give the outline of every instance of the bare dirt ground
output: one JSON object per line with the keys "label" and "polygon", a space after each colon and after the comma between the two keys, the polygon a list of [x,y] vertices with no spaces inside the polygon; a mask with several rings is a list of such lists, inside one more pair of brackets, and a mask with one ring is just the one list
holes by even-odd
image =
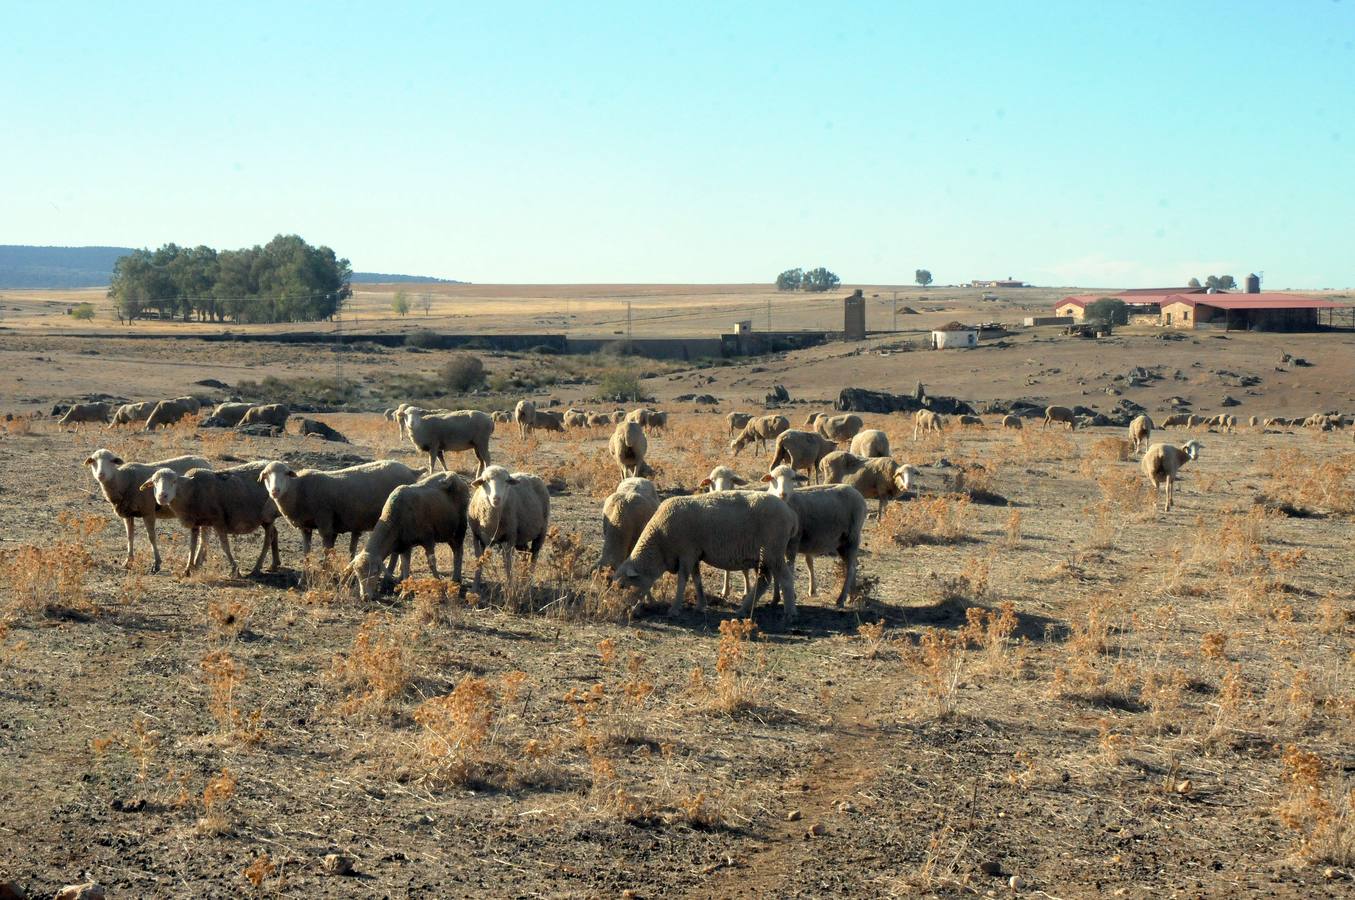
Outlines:
{"label": "bare dirt ground", "polygon": [[[790,629],[765,605],[751,634],[734,626],[732,604],[667,620],[659,602],[628,616],[588,575],[600,541],[600,502],[617,479],[600,432],[523,440],[500,425],[494,460],[550,479],[554,531],[530,596],[503,597],[497,558],[486,597],[459,601],[425,580],[380,605],[356,601],[319,565],[302,570],[297,532],[282,524],[283,571],[232,580],[212,545],[206,574],[179,576],[187,538],[173,521],[160,524],[166,571],[149,575],[144,531],[132,572],[121,570],[122,532],[80,461],[98,445],[139,461],[197,452],[220,464],[264,457],[323,467],[382,457],[416,460],[376,414],[324,414],[353,444],[245,437],[183,425],[158,433],[59,430],[49,418],[0,423],[0,608],[0,873],[40,897],[72,882],[95,879],[116,895],[523,896],[1350,896],[1355,837],[1350,778],[1355,768],[1355,572],[1348,549],[1355,506],[1355,460],[1349,432],[1199,433],[1205,453],[1185,470],[1174,511],[1156,509],[1119,430],[959,429],[914,444],[904,416],[866,416],[923,475],[918,497],[867,523],[860,595],[845,611],[808,592],[800,565],[801,621]],[[662,491],[689,490],[718,461],[758,476],[766,457],[728,458],[721,418],[670,400],[695,389],[747,409],[775,382],[799,398],[827,402],[844,384],[907,391],[920,379],[935,393],[1109,406],[1108,386],[1156,411],[1176,394],[1213,413],[1226,392],[1241,416],[1352,408],[1349,336],[1191,336],[1177,343],[1125,332],[1106,343],[1022,336],[1007,347],[955,353],[888,352],[889,338],[723,367],[663,371],[644,383],[676,416],[650,446]],[[194,381],[332,374],[328,352],[260,345],[86,341],[25,332],[0,336],[0,410],[29,411],[95,390],[136,398],[184,393]],[[368,351],[344,356],[346,375],[364,383],[395,370],[434,371],[440,355]],[[506,354],[484,358],[492,374],[541,373],[561,361]],[[1161,366],[1161,379],[1135,389],[1110,379],[1136,366]],[[590,385],[554,384],[539,396],[585,401]],[[356,875],[327,875],[325,854],[351,855]],[[1270,513],[1253,501],[1263,493],[1312,517]],[[1314,364],[1275,372],[1282,348]],[[1000,495],[1008,506],[969,502],[975,487]],[[253,536],[236,539],[237,558],[250,559]]]}

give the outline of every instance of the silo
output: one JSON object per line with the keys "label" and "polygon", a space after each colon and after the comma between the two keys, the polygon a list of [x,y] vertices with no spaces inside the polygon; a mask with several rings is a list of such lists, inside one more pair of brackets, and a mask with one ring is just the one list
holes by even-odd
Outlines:
{"label": "silo", "polygon": [[1245,293],[1252,294],[1260,293],[1260,278],[1257,274],[1253,273],[1247,276],[1245,280]]}

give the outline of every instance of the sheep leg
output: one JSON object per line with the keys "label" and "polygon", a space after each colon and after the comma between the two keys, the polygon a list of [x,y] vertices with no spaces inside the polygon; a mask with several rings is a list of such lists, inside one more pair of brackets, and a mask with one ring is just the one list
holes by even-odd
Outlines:
{"label": "sheep leg", "polygon": [[[161,567],[161,559],[158,546],[155,518],[152,514],[146,517],[144,521],[153,553],[153,561],[151,569],[152,574],[157,573]],[[131,520],[128,520],[128,528],[129,536],[128,547],[129,551],[128,564],[131,560]]]}
{"label": "sheep leg", "polygon": [[304,527],[301,531],[303,554],[303,558],[309,557],[311,551],[312,539],[312,530]]}
{"label": "sheep leg", "polygon": [[201,527],[193,527],[191,537],[196,540],[197,549],[196,556],[192,564],[195,567],[200,566],[205,562],[206,548],[206,541],[201,532]]}
{"label": "sheep leg", "polygon": [[[229,563],[232,577],[237,578],[241,577],[240,572],[232,551],[229,541],[229,537],[224,527],[215,527],[214,529],[221,544],[224,553]],[[262,558],[262,551],[260,555],[260,561]]]}
{"label": "sheep leg", "polygon": [[473,591],[483,597],[483,570],[482,559],[485,547],[479,539],[473,533],[473,546],[476,556],[476,568],[473,583]]}
{"label": "sheep leg", "polygon": [[683,563],[679,563],[676,575],[677,583],[674,598],[670,606],[668,614],[670,618],[677,616],[681,613],[685,600],[685,593],[687,577],[687,566]]}
{"label": "sheep leg", "polygon": [[707,600],[701,575],[699,563],[694,569],[692,580],[696,597],[698,612],[705,613],[707,606]]}
{"label": "sheep leg", "polygon": [[1174,478],[1169,475],[1166,481],[1166,503],[1165,507],[1166,511],[1170,511],[1173,505],[1174,483]]}
{"label": "sheep leg", "polygon": [[271,524],[267,527],[269,544],[272,554],[272,561],[268,571],[275,572],[279,570],[281,566],[278,542],[278,530],[275,524]]}
{"label": "sheep leg", "polygon": [[400,570],[400,576],[399,580],[402,582],[408,579],[411,573],[411,563],[412,549],[407,549],[399,554]]}
{"label": "sheep leg", "polygon": [[434,578],[440,578],[436,560],[436,545],[432,541],[423,547],[426,557],[428,567],[431,573]]}
{"label": "sheep leg", "polygon": [[858,563],[856,551],[851,551],[842,557],[844,567],[843,582],[836,604],[839,608],[843,607],[854,585]]}
{"label": "sheep leg", "polygon": [[739,609],[739,616],[745,618],[752,614],[757,602],[768,587],[769,581],[763,571],[759,570],[757,579],[746,587],[745,594]]}
{"label": "sheep leg", "polygon": [[512,587],[512,563],[514,552],[514,548],[510,542],[505,542],[503,551],[503,563],[505,576],[504,587],[504,594],[506,599],[511,593]]}
{"label": "sheep leg", "polygon": [[321,531],[322,543],[324,550],[329,551],[333,549],[337,539],[337,532],[331,531]]}
{"label": "sheep leg", "polygon": [[[134,520],[131,518],[123,518],[126,534],[126,554],[121,566],[126,569],[130,568],[132,563],[134,551]],[[153,525],[147,527],[153,529]]]}
{"label": "sheep leg", "polygon": [[462,577],[463,554],[464,548],[464,541],[453,543],[449,543],[453,556],[453,568],[452,579],[460,585]]}
{"label": "sheep leg", "polygon": [[790,625],[796,620],[797,615],[793,568],[787,564],[782,564],[774,574],[776,580],[780,589],[784,607],[783,624]]}
{"label": "sheep leg", "polygon": [[350,540],[350,551],[349,555],[350,561],[356,554],[360,536],[359,532],[355,531],[351,533]]}
{"label": "sheep leg", "polygon": [[810,554],[803,555],[809,576],[809,596],[813,596],[817,595],[817,587],[814,566],[814,556]]}
{"label": "sheep leg", "polygon": [[197,546],[199,539],[199,530],[193,527],[190,532],[187,561],[182,571],[182,575],[186,576],[190,574],[194,565],[194,561],[197,550]]}

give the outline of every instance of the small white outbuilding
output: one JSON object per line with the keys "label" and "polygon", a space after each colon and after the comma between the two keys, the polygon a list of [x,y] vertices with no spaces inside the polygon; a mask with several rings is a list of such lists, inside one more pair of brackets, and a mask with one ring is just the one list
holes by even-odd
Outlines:
{"label": "small white outbuilding", "polygon": [[932,349],[972,348],[978,346],[978,330],[957,322],[952,322],[931,332]]}

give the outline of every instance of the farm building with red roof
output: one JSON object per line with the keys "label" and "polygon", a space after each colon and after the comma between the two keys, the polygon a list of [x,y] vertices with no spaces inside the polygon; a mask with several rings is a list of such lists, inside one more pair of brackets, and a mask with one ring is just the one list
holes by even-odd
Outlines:
{"label": "farm building with red roof", "polygon": [[1202,288],[1169,289],[1134,289],[1105,294],[1071,295],[1055,304],[1056,315],[1083,321],[1088,306],[1098,300],[1110,298],[1123,300],[1129,306],[1130,324],[1150,324],[1181,329],[1205,328],[1228,330],[1301,331],[1319,328],[1321,311],[1351,309],[1343,304],[1298,294],[1280,293],[1210,293]]}

